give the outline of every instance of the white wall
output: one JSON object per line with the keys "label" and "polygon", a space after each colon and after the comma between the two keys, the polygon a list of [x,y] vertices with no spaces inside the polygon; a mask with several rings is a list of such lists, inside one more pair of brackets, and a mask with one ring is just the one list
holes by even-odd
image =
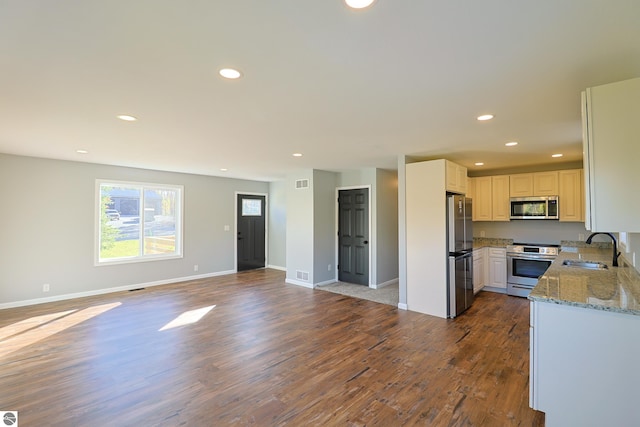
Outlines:
{"label": "white wall", "polygon": [[446,318],[447,314],[447,242],[445,174],[445,160],[406,164],[406,218],[407,306],[409,310]]}
{"label": "white wall", "polygon": [[338,187],[353,187],[370,185],[373,188],[375,188],[376,180],[376,168],[365,168],[361,169],[341,172],[338,176]]}
{"label": "white wall", "polygon": [[376,280],[375,284],[381,284],[398,279],[398,181],[397,172],[378,169],[376,172],[376,225],[376,235],[377,239],[376,254]]}
{"label": "white wall", "polygon": [[407,309],[407,243],[406,238],[407,234],[406,219],[406,165],[409,157],[400,154],[397,159],[398,177],[398,267],[399,293],[399,299],[398,308]]}
{"label": "white wall", "polygon": [[[286,282],[311,287],[313,283],[313,210],[313,170],[309,169],[290,174],[286,180]],[[295,181],[300,179],[309,179],[309,187],[304,189],[295,189]],[[296,278],[296,271],[307,272],[310,280],[304,282]]]}
{"label": "white wall", "polygon": [[[268,193],[269,183],[65,161],[51,160],[0,154],[0,193],[3,201],[0,217],[2,228],[0,250],[0,305],[61,296],[80,293],[94,293],[111,288],[219,274],[235,270],[234,257],[235,191]],[[95,182],[98,178],[115,180],[184,185],[184,202],[183,259],[178,259],[94,267],[95,224]],[[50,292],[42,293],[42,286],[46,283],[50,284]],[[199,265],[199,271],[194,273],[194,264]],[[230,231],[224,231],[224,225],[230,225]]]}
{"label": "white wall", "polygon": [[286,265],[286,181],[276,181],[269,184],[269,221],[268,230],[269,228],[268,266],[274,268],[285,269]]}
{"label": "white wall", "polygon": [[[335,242],[336,219],[335,218],[335,207],[336,201],[335,192],[337,181],[337,175],[332,172],[313,170],[313,263],[314,267],[313,272],[313,281],[314,285],[335,281],[335,261],[336,257]],[[331,265],[331,269],[327,268]]]}

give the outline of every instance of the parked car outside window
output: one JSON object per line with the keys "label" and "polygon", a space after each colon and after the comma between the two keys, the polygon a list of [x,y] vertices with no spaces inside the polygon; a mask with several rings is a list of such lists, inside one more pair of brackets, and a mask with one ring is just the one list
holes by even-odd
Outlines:
{"label": "parked car outside window", "polygon": [[107,209],[105,210],[107,217],[111,220],[119,220],[120,218],[120,214],[117,210],[113,209]]}

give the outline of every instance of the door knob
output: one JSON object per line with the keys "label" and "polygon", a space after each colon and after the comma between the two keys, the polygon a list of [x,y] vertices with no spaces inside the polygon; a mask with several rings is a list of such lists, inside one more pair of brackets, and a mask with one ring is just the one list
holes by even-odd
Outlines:
{"label": "door knob", "polygon": [[368,240],[364,240],[363,244],[364,242],[364,244],[368,244]]}

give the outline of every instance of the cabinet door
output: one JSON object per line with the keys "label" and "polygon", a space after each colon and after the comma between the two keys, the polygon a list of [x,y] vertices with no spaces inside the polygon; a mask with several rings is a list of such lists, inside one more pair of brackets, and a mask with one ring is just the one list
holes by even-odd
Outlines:
{"label": "cabinet door", "polygon": [[447,161],[445,163],[446,187],[446,191],[457,192],[458,188],[457,181],[458,177],[457,172],[457,165],[451,162]]}
{"label": "cabinet door", "polygon": [[446,190],[450,192],[458,193],[462,194],[466,194],[467,186],[467,170],[465,167],[461,166],[447,160],[445,164],[446,182]]}
{"label": "cabinet door", "polygon": [[476,178],[472,178],[474,191],[473,206],[473,221],[492,221],[492,181],[491,177],[478,177]]}
{"label": "cabinet door", "polygon": [[509,175],[502,175],[500,176],[495,176],[491,177],[492,181],[492,220],[497,221],[510,221],[510,216]]}
{"label": "cabinet door", "polygon": [[558,171],[553,171],[551,172],[541,172],[533,174],[533,196],[554,196],[558,195]]}
{"label": "cabinet door", "polygon": [[485,283],[485,271],[485,248],[482,248],[473,250],[473,285],[474,293],[476,293],[484,287]]}
{"label": "cabinet door", "polygon": [[584,202],[583,194],[584,190],[582,169],[576,169],[574,170],[563,170],[558,172],[559,183],[558,187],[559,205],[559,221],[580,222],[584,221]]}
{"label": "cabinet door", "polygon": [[457,179],[458,189],[462,194],[466,194],[467,192],[467,168],[459,165],[457,167]]}
{"label": "cabinet door", "polygon": [[628,80],[587,89],[584,98],[583,108],[585,184],[587,188],[586,227],[592,231],[629,232],[640,232],[640,222],[637,217],[640,210],[640,198],[636,196],[640,179],[640,168],[637,163],[640,156],[640,145],[637,140],[640,133],[640,78]]}
{"label": "cabinet door", "polygon": [[510,187],[509,191],[510,197],[529,197],[533,195],[533,174],[518,174],[514,175],[510,175]]}
{"label": "cabinet door", "polygon": [[466,195],[467,197],[473,199],[475,204],[475,181],[471,178],[467,177],[466,182],[467,180]]}
{"label": "cabinet door", "polygon": [[506,256],[489,256],[489,280],[488,286],[506,289]]}
{"label": "cabinet door", "polygon": [[489,259],[488,250],[490,248],[483,248],[483,279],[482,277],[483,287],[488,286],[490,282],[491,284],[490,277]]}

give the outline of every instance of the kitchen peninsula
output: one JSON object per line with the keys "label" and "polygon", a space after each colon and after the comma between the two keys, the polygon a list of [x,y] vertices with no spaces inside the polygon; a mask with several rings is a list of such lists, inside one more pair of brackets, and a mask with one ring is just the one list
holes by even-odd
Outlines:
{"label": "kitchen peninsula", "polygon": [[[615,425],[636,425],[638,418],[637,388],[640,383],[640,339],[640,274],[621,257],[620,267],[612,267],[612,249],[584,248],[563,249],[528,297],[531,301],[530,346],[530,407],[546,413],[546,423],[548,427],[573,425],[590,426]],[[564,260],[579,260],[607,264],[607,269],[588,269],[563,265]]]}

